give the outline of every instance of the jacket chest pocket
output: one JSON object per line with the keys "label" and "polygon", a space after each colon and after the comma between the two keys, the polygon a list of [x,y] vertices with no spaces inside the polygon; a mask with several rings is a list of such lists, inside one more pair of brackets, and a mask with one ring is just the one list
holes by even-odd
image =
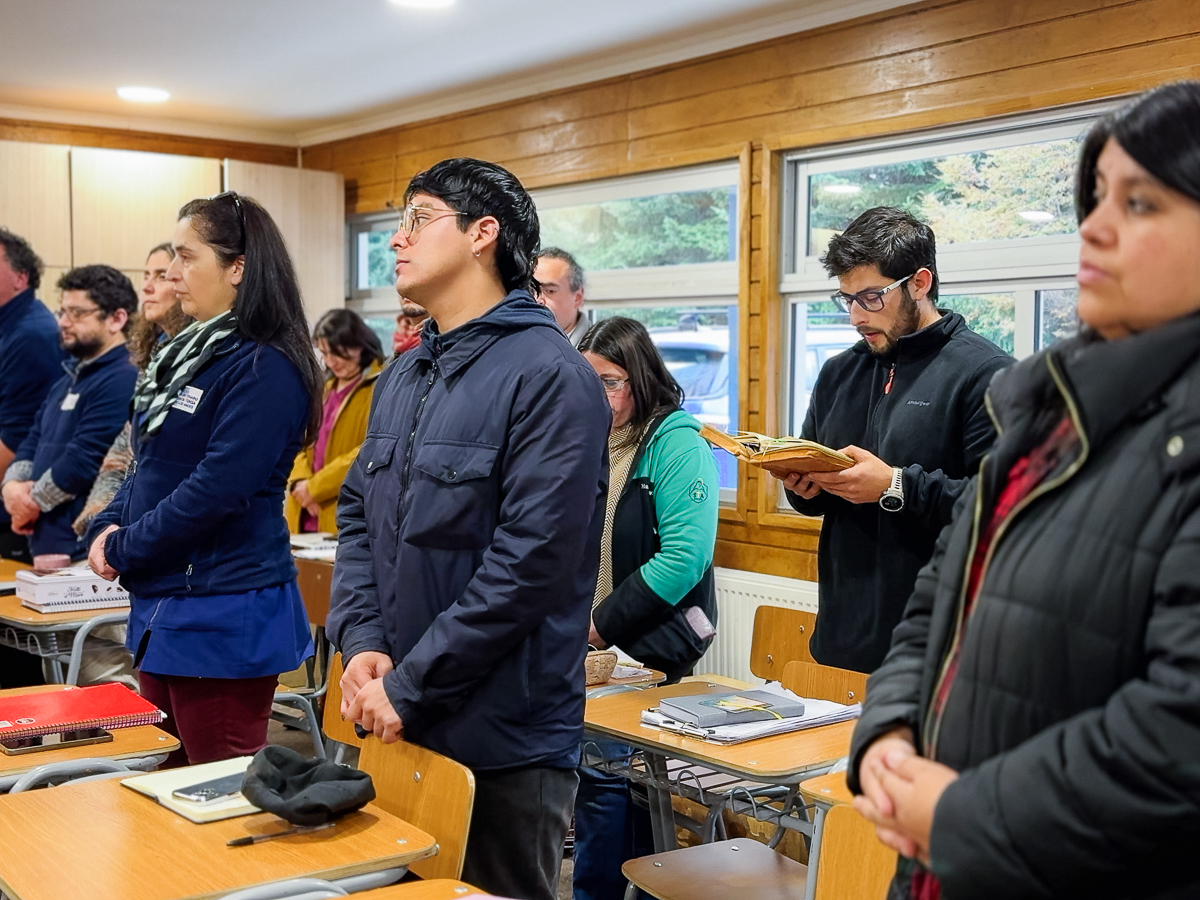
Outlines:
{"label": "jacket chest pocket", "polygon": [[413,545],[444,549],[482,549],[490,543],[497,519],[497,486],[492,475],[498,455],[498,447],[482,443],[451,441],[427,441],[418,448],[413,457],[405,507],[404,539]]}
{"label": "jacket chest pocket", "polygon": [[363,474],[363,494],[364,512],[368,535],[374,540],[388,535],[394,540],[397,529],[398,512],[395,499],[398,491],[398,476],[393,461],[398,438],[391,436],[367,437],[362,444],[356,461]]}

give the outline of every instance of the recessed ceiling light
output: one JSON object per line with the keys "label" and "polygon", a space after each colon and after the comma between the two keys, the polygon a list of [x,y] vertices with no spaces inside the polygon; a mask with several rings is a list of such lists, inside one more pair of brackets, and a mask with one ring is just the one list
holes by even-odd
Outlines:
{"label": "recessed ceiling light", "polygon": [[822,190],[829,193],[846,195],[860,193],[861,187],[857,185],[847,184],[830,184],[822,186]]}
{"label": "recessed ceiling light", "polygon": [[159,103],[164,102],[170,98],[170,92],[156,88],[140,86],[125,86],[117,89],[117,93],[120,98],[127,101],[145,103]]}
{"label": "recessed ceiling light", "polygon": [[406,8],[419,9],[432,9],[451,7],[456,0],[389,0],[395,5]]}
{"label": "recessed ceiling light", "polygon": [[1042,223],[1051,221],[1055,218],[1055,214],[1045,211],[1031,210],[1019,211],[1019,216],[1029,222]]}

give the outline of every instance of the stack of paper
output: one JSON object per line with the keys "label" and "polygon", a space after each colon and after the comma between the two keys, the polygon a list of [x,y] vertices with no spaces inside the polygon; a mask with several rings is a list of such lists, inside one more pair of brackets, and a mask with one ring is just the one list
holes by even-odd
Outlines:
{"label": "stack of paper", "polygon": [[221,777],[246,771],[253,757],[245,756],[221,761],[182,768],[164,770],[120,780],[123,785],[155,799],[159,804],[192,821],[199,824],[257,813],[261,810],[248,801],[240,792],[226,799],[203,803],[177,798],[172,795],[172,791],[195,785]]}
{"label": "stack of paper", "polygon": [[790,718],[704,728],[672,719],[657,708],[644,710],[640,716],[643,725],[716,743],[733,744],[768,736],[806,729],[856,719],[861,713],[861,704],[846,705],[818,699],[802,698],[774,682],[759,689],[804,704],[804,712],[801,716]]}

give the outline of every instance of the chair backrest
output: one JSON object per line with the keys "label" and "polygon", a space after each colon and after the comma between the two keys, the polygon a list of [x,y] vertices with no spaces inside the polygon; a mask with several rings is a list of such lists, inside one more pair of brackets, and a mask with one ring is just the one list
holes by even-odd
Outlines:
{"label": "chair backrest", "polygon": [[373,735],[363,742],[358,766],[372,776],[377,796],[374,802],[380,807],[433,836],[438,843],[438,855],[410,865],[410,869],[423,879],[444,878],[456,879],[461,876],[472,812],[476,780],[468,768],[435,752],[404,741],[386,745]]}
{"label": "chair backrest", "polygon": [[781,682],[783,687],[803,697],[826,700],[847,704],[859,703],[865,699],[867,675],[863,673],[801,661],[793,661],[786,665]]}
{"label": "chair backrest", "polygon": [[840,804],[832,807],[826,814],[820,846],[814,900],[859,900],[863,898],[881,898],[887,895],[889,885],[896,872],[897,854],[878,841],[874,827],[852,807]]}
{"label": "chair backrest", "polygon": [[333,655],[330,661],[326,695],[322,721],[322,729],[328,739],[352,746],[361,746],[364,741],[356,736],[352,723],[342,718],[340,711],[342,696],[340,682],[343,672],[343,661],[339,651]]}
{"label": "chair backrest", "polygon": [[792,608],[764,605],[756,609],[752,636],[750,668],[754,675],[769,681],[778,681],[782,679],[784,667],[793,660],[815,662],[809,651],[809,640],[812,634],[816,618],[816,614]]}
{"label": "chair backrest", "polygon": [[325,627],[330,605],[330,595],[333,566],[330,562],[319,560],[295,559],[298,587],[304,603],[309,623]]}

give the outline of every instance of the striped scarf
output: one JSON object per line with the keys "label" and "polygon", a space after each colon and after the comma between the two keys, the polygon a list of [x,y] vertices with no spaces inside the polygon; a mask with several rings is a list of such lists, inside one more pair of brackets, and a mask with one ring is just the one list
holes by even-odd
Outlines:
{"label": "striped scarf", "polygon": [[612,536],[616,509],[627,482],[635,455],[646,435],[650,422],[637,433],[631,424],[610,430],[609,443],[609,481],[600,557],[593,603],[593,610],[613,592]]}
{"label": "striped scarf", "polygon": [[223,341],[236,330],[237,324],[233,311],[228,311],[210,320],[193,322],[160,348],[150,362],[136,386],[133,399],[134,421],[140,440],[145,440],[157,434],[173,404],[195,374],[203,365],[216,356]]}

